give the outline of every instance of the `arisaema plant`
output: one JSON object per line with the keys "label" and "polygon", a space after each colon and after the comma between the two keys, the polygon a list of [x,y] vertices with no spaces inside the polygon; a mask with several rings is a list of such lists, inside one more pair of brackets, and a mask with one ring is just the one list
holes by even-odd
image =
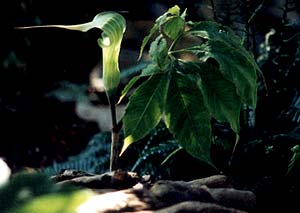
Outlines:
{"label": "arisaema plant", "polygon": [[102,12],[95,16],[93,20],[87,23],[74,25],[49,25],[39,26],[21,27],[18,29],[39,28],[52,27],[85,32],[89,31],[90,29],[97,28],[103,31],[101,35],[97,42],[102,50],[102,68],[103,66],[102,74],[103,78],[104,86],[110,106],[111,110],[112,122],[112,132],[111,157],[110,170],[115,169],[117,158],[117,143],[119,140],[119,131],[117,125],[116,109],[115,107],[117,98],[116,96],[117,90],[120,80],[120,73],[118,60],[121,47],[121,43],[123,38],[123,35],[126,29],[126,21],[123,16],[116,12],[112,11],[105,11],[107,12]]}
{"label": "arisaema plant", "polygon": [[[148,66],[142,70],[141,74],[133,77],[124,89],[120,98],[119,103],[134,86],[137,81],[142,78],[144,82],[136,87],[128,102],[124,116],[122,120],[125,137],[121,154],[133,143],[143,138],[162,121],[166,124],[167,128],[174,136],[177,142],[193,156],[213,166],[210,154],[212,135],[211,123],[212,119],[228,123],[238,138],[239,128],[240,109],[242,104],[250,105],[255,109],[257,94],[257,73],[259,69],[252,55],[244,48],[242,39],[235,35],[232,30],[215,22],[203,21],[198,22],[186,21],[186,11],[180,13],[179,6],[174,6],[156,20],[148,36],[144,38],[140,52],[142,54],[147,44],[152,40],[149,51],[150,59]],[[102,49],[103,77],[105,90],[110,103],[113,124],[112,133],[112,149],[110,169],[113,170],[117,168],[116,160],[118,156],[117,146],[119,131],[117,123],[115,110],[117,90],[120,79],[118,62],[121,43],[126,26],[125,19],[119,14],[115,12],[104,12],[98,14],[91,22],[77,25],[51,25],[34,27],[57,27],[72,30],[77,30],[85,32],[93,28],[100,28],[103,32],[97,43]]]}

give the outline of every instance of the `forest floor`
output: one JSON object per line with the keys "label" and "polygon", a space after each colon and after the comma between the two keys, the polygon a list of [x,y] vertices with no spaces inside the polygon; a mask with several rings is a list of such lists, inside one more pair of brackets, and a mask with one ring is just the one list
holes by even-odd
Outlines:
{"label": "forest floor", "polygon": [[187,212],[281,212],[297,212],[299,199],[288,185],[288,182],[281,182],[282,180],[266,177],[254,180],[250,178],[246,179],[221,175],[214,175],[189,181],[163,180],[153,181],[151,176],[139,176],[135,173],[118,170],[101,174],[91,174],[80,171],[70,170],[66,170],[50,178],[59,184],[71,184],[85,188],[89,188],[98,193],[83,205],[94,212],[149,212],[164,213]]}

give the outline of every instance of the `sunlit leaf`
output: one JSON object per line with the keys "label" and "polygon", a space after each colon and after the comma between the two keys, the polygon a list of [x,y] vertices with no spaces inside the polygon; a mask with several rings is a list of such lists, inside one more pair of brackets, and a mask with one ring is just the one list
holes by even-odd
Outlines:
{"label": "sunlit leaf", "polygon": [[180,9],[178,5],[176,5],[168,9],[167,13],[174,15],[178,15],[176,16],[180,15],[179,12],[180,14]]}
{"label": "sunlit leaf", "polygon": [[54,193],[48,194],[41,196],[39,196],[21,206],[14,209],[13,212],[16,213],[69,213],[73,213],[77,212],[78,207],[94,194],[91,191],[87,190],[77,190],[77,191],[65,193]]}
{"label": "sunlit leaf", "polygon": [[0,212],[9,212],[9,209],[18,205],[18,206],[28,201],[37,196],[58,191],[58,186],[53,183],[45,174],[37,173],[19,172],[12,176],[8,183],[0,188]]}
{"label": "sunlit leaf", "polygon": [[[149,35],[146,36],[143,40],[140,50],[140,54],[138,59],[140,59],[142,56],[143,51],[145,47],[153,36],[166,21],[173,16],[179,16],[180,14],[180,8],[176,5],[172,7],[171,6],[168,11],[156,19],[155,23],[151,29]],[[184,17],[183,15],[182,19]],[[185,16],[185,13],[184,14]]]}
{"label": "sunlit leaf", "polygon": [[139,76],[135,76],[130,80],[122,91],[118,103],[120,103],[136,83],[137,82],[143,77],[148,77],[154,74],[158,74],[163,72],[161,70],[156,63],[149,63],[142,71],[142,72]]}
{"label": "sunlit leaf", "polygon": [[118,101],[118,105],[120,103],[127,94],[129,91],[133,86],[140,78],[140,76],[134,76],[127,84],[123,90],[122,89],[121,95]]}
{"label": "sunlit leaf", "polygon": [[185,23],[185,21],[179,16],[174,16],[176,17],[171,17],[165,24],[163,28],[164,33],[170,38],[174,40],[175,39],[180,35],[181,35],[184,29]]}
{"label": "sunlit leaf", "polygon": [[156,24],[154,24],[154,25],[151,29],[149,35],[148,35],[145,37],[144,38],[140,49],[140,53],[138,59],[139,60],[141,59],[144,49],[150,40],[157,31],[159,28],[160,27]]}
{"label": "sunlit leaf", "polygon": [[193,156],[211,165],[210,152],[211,143],[212,139],[211,134],[210,113],[206,106],[200,90],[196,82],[185,76],[179,73],[173,73],[170,82],[167,94],[165,110],[166,123],[168,128],[175,137],[179,144]]}
{"label": "sunlit leaf", "polygon": [[166,91],[167,83],[167,75],[162,74],[158,74],[152,76],[138,88],[130,98],[123,119],[124,128],[125,134],[125,138],[121,154],[124,152],[129,145],[145,136],[158,124],[161,119]]}

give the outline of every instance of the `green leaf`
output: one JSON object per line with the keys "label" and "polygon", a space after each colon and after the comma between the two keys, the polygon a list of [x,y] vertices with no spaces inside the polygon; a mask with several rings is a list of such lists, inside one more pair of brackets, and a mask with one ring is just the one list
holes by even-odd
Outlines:
{"label": "green leaf", "polygon": [[180,15],[180,8],[176,5],[168,9],[168,11],[164,13],[164,14],[157,18],[155,22],[156,22],[159,27],[166,23],[169,19],[175,16],[175,17]]}
{"label": "green leaf", "polygon": [[150,63],[149,65],[142,70],[141,76],[149,76],[154,74],[158,74],[163,72],[158,66],[156,63]]}
{"label": "green leaf", "polygon": [[207,64],[198,64],[198,71],[201,77],[201,81],[199,81],[203,94],[204,99],[213,117],[220,122],[228,122],[233,130],[237,133],[239,132],[240,124],[240,117],[241,101],[240,97],[236,94],[236,88],[234,84],[223,77],[219,70],[215,67],[211,65]]}
{"label": "green leaf", "polygon": [[42,213],[40,212],[47,213],[72,213],[77,212],[79,206],[83,203],[90,197],[94,194],[91,191],[87,190],[77,190],[77,191],[65,193],[54,193],[48,194],[41,196],[35,198],[29,202],[19,207],[15,208],[13,212],[18,213]]}
{"label": "green leaf", "polygon": [[164,33],[170,38],[174,40],[180,35],[182,34],[185,26],[185,22],[183,18],[179,16],[173,16],[175,17],[171,17],[165,24],[163,28]]}
{"label": "green leaf", "polygon": [[75,212],[78,205],[85,200],[88,196],[94,194],[89,190],[81,190],[74,186],[70,185],[59,185],[52,181],[48,176],[43,173],[35,172],[30,172],[22,171],[13,175],[7,184],[1,187],[0,188],[0,212],[29,213],[38,213],[42,212],[46,213],[49,212],[53,213],[58,212]]}
{"label": "green leaf", "polygon": [[[255,60],[252,54],[244,47],[243,43],[244,43],[242,38],[236,35],[235,32],[228,27],[222,25],[215,22],[207,21],[203,21],[205,22],[199,22],[195,24],[190,32],[192,35],[196,35],[208,40],[217,40],[222,41],[231,46],[238,49],[239,53],[243,55],[243,57],[247,58],[247,59],[257,71],[261,71]],[[200,36],[201,32],[204,32],[208,35],[204,36]]]}
{"label": "green leaf", "polygon": [[178,5],[176,5],[168,9],[167,13],[173,15],[178,15],[176,16],[180,15],[180,7],[179,9]]}
{"label": "green leaf", "polygon": [[8,210],[17,205],[19,206],[30,200],[34,197],[53,192],[55,192],[58,190],[58,186],[53,183],[49,178],[49,177],[44,174],[40,173],[19,172],[12,176],[8,183],[5,185],[1,186],[0,191],[0,212],[11,212]]}
{"label": "green leaf", "polygon": [[226,43],[222,41],[218,40],[211,40],[201,45],[194,47],[188,49],[198,56],[200,60],[207,62],[207,59],[212,58],[216,60],[219,64],[219,68],[221,73],[224,77],[235,85],[237,90],[237,94],[241,97],[242,102],[255,107],[257,99],[257,81],[256,68],[252,61],[252,59],[246,56],[240,49],[233,47]]}
{"label": "green leaf", "polygon": [[180,145],[192,155],[197,158],[211,165],[212,165],[210,157],[210,148],[212,139],[211,134],[210,114],[205,104],[201,91],[196,82],[184,75],[178,73],[172,73],[167,94],[165,110],[165,122],[170,131],[175,137]]}
{"label": "green leaf", "polygon": [[200,21],[202,22],[189,23],[189,24],[191,28],[188,32],[191,36],[192,35],[203,38],[207,40],[219,40],[225,42],[230,45],[238,48],[242,47],[243,43],[242,39],[235,34],[230,28],[222,25],[215,22],[209,21]]}
{"label": "green leaf", "polygon": [[132,87],[140,78],[140,76],[134,76],[125,87],[122,91],[121,94],[120,99],[119,97],[118,104],[119,104],[127,94]]}
{"label": "green leaf", "polygon": [[125,87],[122,91],[121,93],[121,97],[119,99],[118,103],[120,103],[127,94],[132,87],[143,77],[148,77],[152,75],[162,73],[160,69],[157,65],[156,63],[149,63],[142,71],[142,73],[138,76],[134,76]]}
{"label": "green leaf", "polygon": [[170,63],[170,60],[168,56],[168,48],[166,39],[161,36],[158,36],[151,44],[149,52],[150,56],[153,61],[157,63],[157,64],[160,69],[164,70],[166,66]]}
{"label": "green leaf", "polygon": [[49,27],[64,28],[62,29],[75,30],[85,32],[93,28],[98,28],[102,30],[102,37],[98,39],[98,45],[102,48],[103,66],[103,76],[104,86],[109,97],[114,96],[120,81],[120,75],[118,62],[121,44],[122,39],[126,28],[126,22],[123,16],[115,12],[109,11],[97,14],[92,21],[87,23],[74,25],[49,25],[39,26],[21,27],[18,29]]}
{"label": "green leaf", "polygon": [[[142,54],[145,47],[153,36],[166,21],[173,16],[179,16],[180,12],[180,8],[176,5],[171,8],[165,13],[156,19],[154,26],[151,29],[149,35],[146,36],[143,40],[140,50],[140,52],[138,60],[142,57]],[[182,19],[185,15],[185,12],[184,15],[183,14]]]}
{"label": "green leaf", "polygon": [[221,72],[226,78],[237,86],[238,93],[242,99],[243,102],[254,107],[256,106],[257,88],[256,81],[257,83],[257,75],[256,71],[260,71],[260,70],[253,57],[244,47],[242,39],[235,34],[230,28],[211,21],[203,21],[205,22],[190,23],[191,29],[186,33],[208,40],[204,43],[194,47],[198,51],[193,51],[199,58],[200,60],[205,61],[210,57],[215,59],[220,65]]}
{"label": "green leaf", "polygon": [[166,74],[158,74],[152,76],[138,88],[130,98],[123,119],[124,128],[125,136],[123,147],[120,155],[126,150],[129,145],[145,136],[158,124],[161,119],[165,97],[168,79]]}
{"label": "green leaf", "polygon": [[127,94],[132,87],[143,77],[148,77],[154,74],[162,73],[161,69],[158,67],[156,63],[149,63],[142,71],[142,73],[138,76],[134,76],[125,87],[122,91],[121,93],[121,97],[119,99],[118,103],[120,103]]}
{"label": "green leaf", "polygon": [[288,168],[286,175],[290,176],[294,176],[299,177],[300,172],[300,146],[298,145],[296,145],[292,147],[291,150],[293,153],[292,157],[291,158],[289,163]]}
{"label": "green leaf", "polygon": [[145,36],[142,43],[140,50],[140,53],[138,59],[139,61],[141,58],[145,47],[153,36],[157,31],[159,29],[159,25],[155,23],[153,27],[151,29],[149,35]]}

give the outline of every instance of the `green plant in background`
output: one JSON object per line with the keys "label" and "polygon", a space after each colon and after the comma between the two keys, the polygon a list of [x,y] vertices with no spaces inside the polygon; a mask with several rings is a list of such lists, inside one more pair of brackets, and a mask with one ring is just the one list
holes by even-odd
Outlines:
{"label": "green plant in background", "polygon": [[213,118],[220,122],[229,123],[231,128],[237,135],[237,141],[239,132],[240,109],[243,103],[255,108],[257,97],[257,73],[259,69],[252,55],[244,48],[242,40],[230,29],[214,22],[196,22],[186,21],[186,10],[181,15],[179,6],[174,6],[157,19],[148,36],[144,38],[141,48],[141,54],[152,37],[157,34],[155,40],[151,43],[149,53],[151,57],[151,63],[142,71],[140,75],[133,78],[123,90],[121,100],[139,78],[146,78],[145,82],[138,87],[130,98],[123,119],[125,138],[121,154],[133,143],[144,137],[163,120],[169,130],[174,136],[178,143],[193,156],[213,166],[210,156],[210,150],[212,138],[211,122]]}
{"label": "green plant in background", "polygon": [[[250,53],[246,51],[240,38],[235,35],[231,29],[213,22],[186,22],[186,10],[181,15],[179,6],[174,6],[157,19],[149,35],[145,37],[141,46],[140,55],[153,36],[157,35],[150,47],[149,52],[151,59],[149,65],[143,69],[140,75],[134,77],[124,89],[120,98],[119,103],[141,77],[145,81],[138,87],[130,98],[122,121],[124,126],[125,139],[120,155],[126,150],[129,145],[143,138],[163,119],[169,131],[174,135],[177,142],[193,156],[213,166],[210,156],[210,147],[212,140],[211,122],[213,118],[220,122],[227,122],[237,135],[238,141],[240,109],[242,104],[246,104],[255,108],[257,95],[257,81],[256,71],[259,69]],[[104,85],[111,109],[112,121],[112,136],[110,170],[118,168],[117,159],[119,152],[117,144],[119,137],[120,126],[117,121],[115,108],[120,77],[118,62],[121,44],[126,25],[125,18],[116,12],[104,12],[98,14],[91,22],[77,25],[53,25],[29,27],[24,28],[49,27],[57,27],[72,30],[77,30],[85,32],[95,27],[102,30],[102,37],[98,39],[98,44],[102,49],[103,77]]]}
{"label": "green plant in background", "polygon": [[40,173],[32,173],[23,171],[15,174],[11,177],[9,182],[0,187],[0,212],[29,213],[45,212],[46,213],[58,213],[79,212],[79,206],[95,194],[89,189],[81,189],[70,185],[66,186],[55,184],[47,175]]}

